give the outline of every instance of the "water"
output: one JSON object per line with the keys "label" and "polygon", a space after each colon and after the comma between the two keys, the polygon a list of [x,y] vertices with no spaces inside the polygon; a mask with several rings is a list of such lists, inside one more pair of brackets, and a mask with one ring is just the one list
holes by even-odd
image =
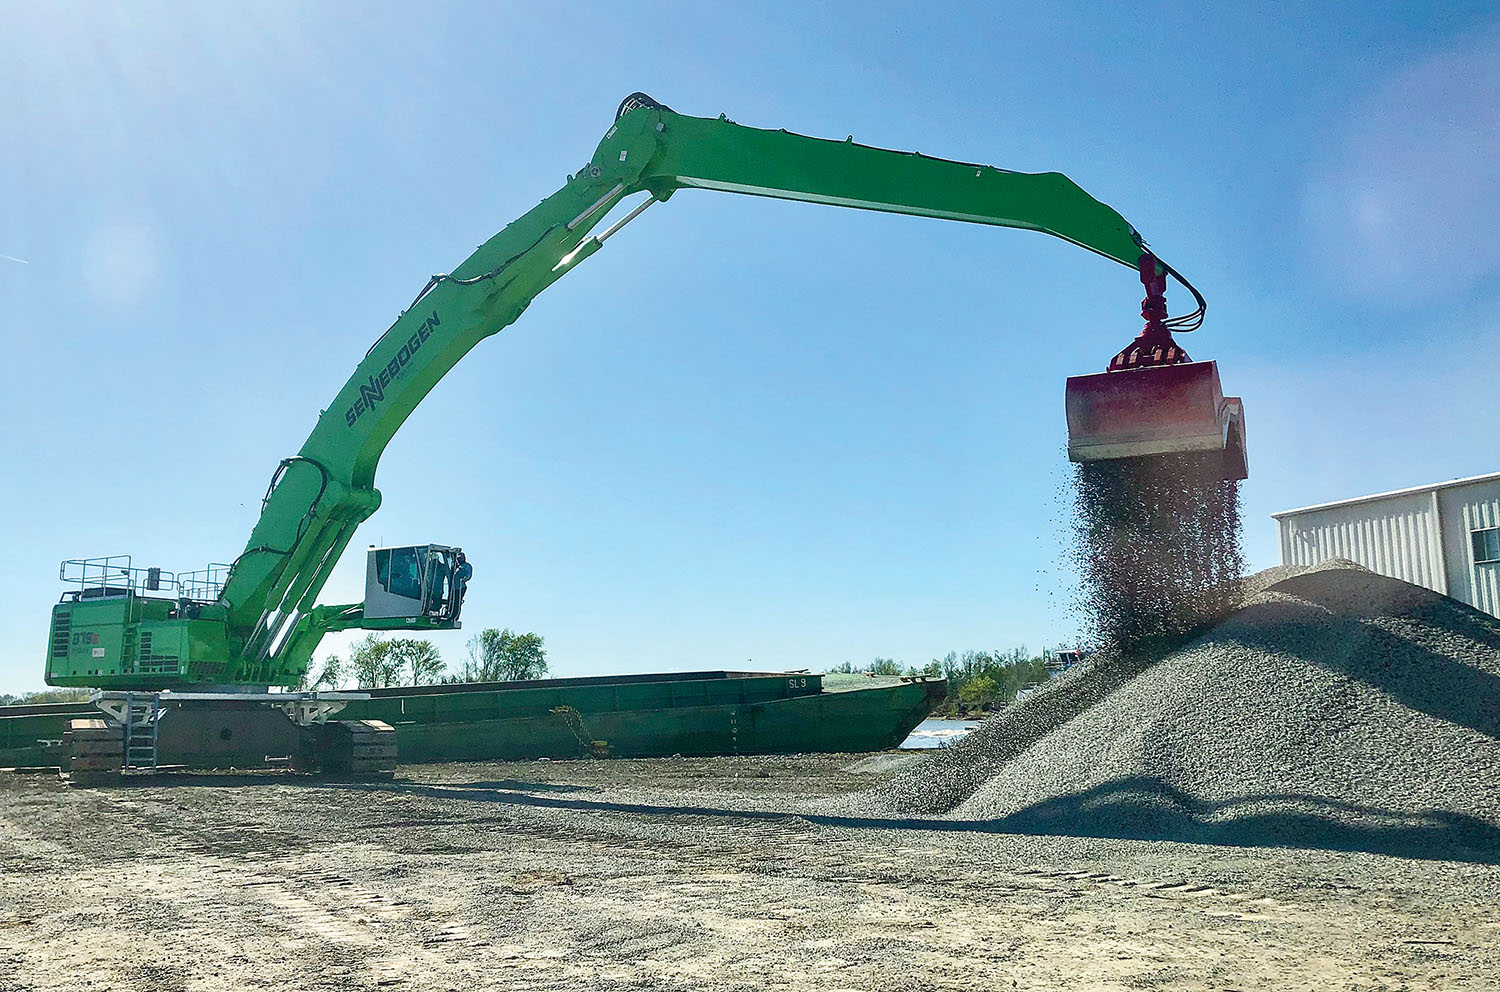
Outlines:
{"label": "water", "polygon": [[901,749],[931,749],[943,747],[955,742],[980,726],[979,721],[929,718],[921,722],[900,746]]}

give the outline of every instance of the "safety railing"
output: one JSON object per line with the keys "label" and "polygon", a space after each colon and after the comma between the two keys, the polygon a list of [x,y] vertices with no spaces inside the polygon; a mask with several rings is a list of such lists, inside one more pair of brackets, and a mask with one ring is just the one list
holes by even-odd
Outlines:
{"label": "safety railing", "polygon": [[178,574],[177,578],[183,598],[200,602],[213,602],[219,598],[232,566],[224,563],[212,563],[205,568]]}
{"label": "safety railing", "polygon": [[177,598],[180,594],[176,574],[156,567],[133,568],[131,555],[117,555],[84,559],[68,560],[61,563],[59,571],[60,580],[76,588],[78,598],[101,598],[131,594],[169,598]]}

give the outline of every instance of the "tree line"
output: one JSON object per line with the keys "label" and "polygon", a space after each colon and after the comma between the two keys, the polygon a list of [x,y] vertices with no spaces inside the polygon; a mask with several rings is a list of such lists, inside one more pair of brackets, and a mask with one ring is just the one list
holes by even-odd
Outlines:
{"label": "tree line", "polygon": [[0,706],[31,705],[50,703],[70,703],[88,701],[93,691],[89,689],[73,688],[52,688],[44,690],[19,693],[0,693]]}
{"label": "tree line", "polygon": [[[373,631],[351,645],[346,655],[328,655],[317,673],[304,673],[300,690],[333,690],[341,688],[381,688],[401,686],[542,679],[549,671],[543,636],[533,632],[517,633],[507,629],[488,628],[467,640],[465,656],[454,671],[449,671],[436,646],[427,639],[388,637]],[[55,688],[18,694],[0,693],[0,706],[24,705],[58,702],[80,702],[88,700],[93,690],[77,688]]]}
{"label": "tree line", "polygon": [[[431,640],[391,637],[372,631],[352,644],[345,655],[328,655],[317,672],[304,675],[301,689],[367,688],[542,679],[550,673],[543,637],[537,633],[488,628],[467,640],[465,656],[452,672]],[[947,679],[947,696],[933,711],[938,716],[970,716],[1010,703],[1022,689],[1046,681],[1055,651],[1047,650],[1035,656],[1023,646],[1008,650],[951,652],[920,667],[904,665],[890,658],[878,657],[863,666],[847,661],[825,670],[830,673],[915,676]],[[87,689],[53,689],[16,695],[0,694],[0,705],[88,699]]]}
{"label": "tree line", "polygon": [[923,666],[906,666],[890,658],[876,657],[868,665],[858,666],[848,660],[826,671],[832,673],[913,676],[947,679],[947,695],[932,712],[936,716],[969,716],[997,708],[1014,700],[1021,690],[1046,681],[1050,674],[1047,665],[1056,652],[1045,649],[1037,656],[1021,646],[1007,650],[950,652],[942,658],[935,658]]}
{"label": "tree line", "polygon": [[449,671],[436,646],[427,639],[387,637],[373,631],[351,645],[346,656],[328,655],[316,675],[310,671],[304,677],[303,689],[336,689],[350,686],[362,689],[401,686],[542,679],[549,673],[543,637],[533,632],[517,633],[507,629],[486,628],[466,643],[466,654],[456,671]]}

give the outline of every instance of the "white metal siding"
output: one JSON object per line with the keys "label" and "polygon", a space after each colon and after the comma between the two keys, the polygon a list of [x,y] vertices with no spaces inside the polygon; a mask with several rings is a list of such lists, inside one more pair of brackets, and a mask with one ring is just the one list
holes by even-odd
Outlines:
{"label": "white metal siding", "polygon": [[1471,531],[1500,526],[1500,479],[1439,490],[1438,495],[1442,510],[1443,534],[1452,597],[1484,611],[1500,617],[1500,564],[1475,564]]}
{"label": "white metal siding", "polygon": [[1335,557],[1347,558],[1380,573],[1443,593],[1495,616],[1500,616],[1500,563],[1476,564],[1471,534],[1475,530],[1500,527],[1500,473],[1276,514],[1283,564],[1314,565]]}
{"label": "white metal siding", "polygon": [[1429,491],[1347,506],[1336,506],[1283,517],[1278,521],[1282,558],[1284,564],[1314,565],[1333,558],[1347,558],[1379,573],[1443,592],[1446,576],[1439,550],[1440,528]]}

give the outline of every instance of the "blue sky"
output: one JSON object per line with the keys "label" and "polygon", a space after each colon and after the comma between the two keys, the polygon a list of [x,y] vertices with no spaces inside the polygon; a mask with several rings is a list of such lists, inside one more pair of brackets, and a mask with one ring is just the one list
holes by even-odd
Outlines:
{"label": "blue sky", "polygon": [[[1244,396],[1249,430],[1246,548],[1254,568],[1276,563],[1271,510],[1497,469],[1495,374],[1500,355],[1500,19],[1491,4],[1125,5],[637,4],[123,4],[11,3],[0,7],[0,192],[0,402],[6,568],[0,571],[0,691],[37,688],[59,559],[116,552],[183,571],[240,551],[276,460],[294,451],[368,346],[425,283],[561,184],[590,154],[624,94],[640,88],[683,112],[1071,177],[1124,215],[1209,297],[1208,324],[1183,342],[1196,357],[1219,359],[1226,390]],[[459,543],[477,566],[464,621],[543,633],[557,674],[739,666],[805,668],[888,655],[915,664],[954,649],[1051,644],[1068,638],[1063,377],[1097,369],[1137,331],[1139,288],[1130,271],[1036,234],[690,191],[651,211],[459,364],[386,450],[377,481],[386,499],[354,543]],[[332,603],[359,599],[364,556],[350,552],[323,596]],[[436,638],[455,662],[469,630]]]}

